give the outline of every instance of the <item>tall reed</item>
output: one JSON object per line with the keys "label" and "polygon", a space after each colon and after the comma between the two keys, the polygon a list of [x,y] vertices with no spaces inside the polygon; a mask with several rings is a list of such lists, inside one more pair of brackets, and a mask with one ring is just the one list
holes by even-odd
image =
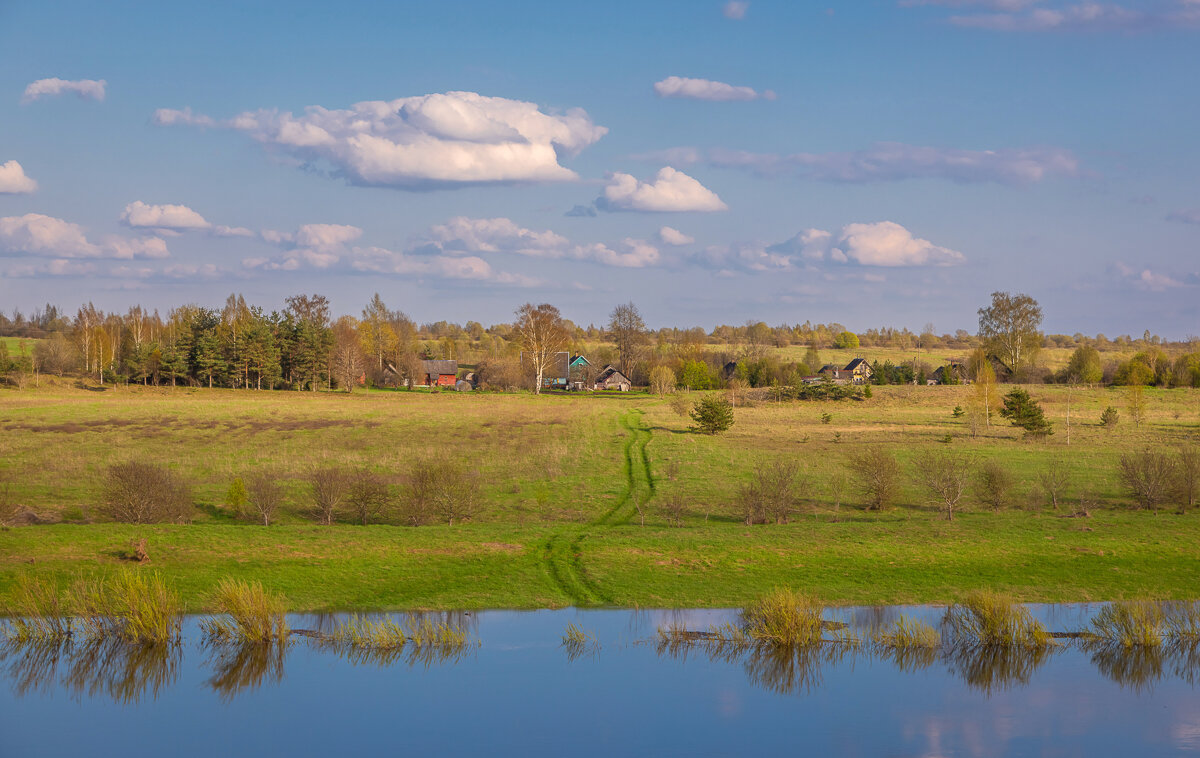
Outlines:
{"label": "tall reed", "polygon": [[933,649],[941,646],[941,636],[936,628],[922,621],[901,617],[888,626],[881,627],[872,634],[872,641],[878,646],[891,649],[902,650],[918,648]]}
{"label": "tall reed", "polygon": [[1164,612],[1164,620],[1167,638],[1178,644],[1192,644],[1200,642],[1200,601],[1179,601],[1168,605]]}
{"label": "tall reed", "polygon": [[963,602],[948,609],[944,622],[956,644],[1009,647],[1039,647],[1053,644],[1052,637],[1042,624],[1034,619],[1027,609],[1014,603],[1011,598],[1001,594],[987,591],[979,591],[969,595]]}
{"label": "tall reed", "polygon": [[787,588],[777,588],[744,608],[741,614],[742,622],[748,636],[756,642],[779,645],[812,645],[822,642],[822,606],[811,599]]}
{"label": "tall reed", "polygon": [[209,618],[202,621],[202,629],[207,637],[215,641],[232,641],[258,643],[287,640],[289,632],[285,616],[286,610],[285,600],[280,596],[268,593],[259,581],[249,582],[224,578],[218,585],[213,597],[213,606],[227,618]]}
{"label": "tall reed", "polygon": [[53,585],[28,576],[19,576],[11,593],[11,605],[15,615],[3,627],[4,637],[11,642],[20,644],[62,641],[68,640],[72,633],[72,620],[65,610],[61,595]]}
{"label": "tall reed", "polygon": [[1121,601],[1111,603],[1103,608],[1091,621],[1091,632],[1103,642],[1127,648],[1158,647],[1163,641],[1164,614],[1162,607],[1156,603],[1145,601]]}
{"label": "tall reed", "polygon": [[161,644],[176,641],[180,633],[181,604],[178,594],[168,587],[158,574],[129,570],[115,574],[107,584],[112,613],[120,622],[120,634],[127,642]]}

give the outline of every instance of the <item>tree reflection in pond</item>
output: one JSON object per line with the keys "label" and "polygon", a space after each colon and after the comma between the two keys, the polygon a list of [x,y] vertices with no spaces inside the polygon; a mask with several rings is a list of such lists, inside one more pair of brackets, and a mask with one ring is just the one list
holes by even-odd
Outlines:
{"label": "tree reflection in pond", "polygon": [[996,691],[1006,690],[1015,685],[1027,685],[1034,672],[1048,660],[1053,653],[1062,648],[1054,646],[977,645],[973,646],[957,646],[946,651],[944,659],[951,672],[960,677],[971,687],[989,695]]}
{"label": "tree reflection in pond", "polygon": [[267,683],[277,684],[283,680],[285,655],[289,643],[284,641],[262,643],[222,644],[207,644],[210,654],[208,661],[214,672],[207,683],[226,703],[243,691],[252,691]]}

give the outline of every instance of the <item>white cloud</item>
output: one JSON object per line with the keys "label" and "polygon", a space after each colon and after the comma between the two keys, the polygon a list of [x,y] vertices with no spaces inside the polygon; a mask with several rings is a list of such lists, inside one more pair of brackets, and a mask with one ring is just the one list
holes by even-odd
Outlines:
{"label": "white cloud", "polygon": [[194,114],[189,106],[181,110],[162,108],[156,110],[152,117],[152,123],[161,126],[184,125],[206,127],[215,126],[216,122],[211,117]]}
{"label": "white cloud", "polygon": [[1164,292],[1168,290],[1187,286],[1186,283],[1169,275],[1155,272],[1148,268],[1144,268],[1140,270],[1131,267],[1121,262],[1116,262],[1115,268],[1118,275],[1139,290],[1154,292]]}
{"label": "white cloud", "polygon": [[713,192],[703,186],[700,182],[684,173],[668,166],[661,169],[652,182],[641,182],[631,175],[618,172],[612,174],[601,198],[596,201],[597,206],[611,211],[666,212],[711,212],[728,210],[728,206]]}
{"label": "white cloud", "polygon": [[964,262],[965,258],[960,252],[934,245],[927,240],[915,237],[904,227],[893,222],[886,221],[875,223],[857,223],[844,226],[838,241],[838,247],[848,259],[864,265],[892,267],[902,266],[951,265]]}
{"label": "white cloud", "polygon": [[477,256],[413,255],[377,247],[354,248],[351,266],[356,270],[364,272],[424,276],[449,279],[485,281],[516,286],[536,286],[543,283],[541,279],[494,270],[488,262]]}
{"label": "white cloud", "polygon": [[694,258],[723,272],[740,269],[758,272],[801,268],[817,272],[815,265],[821,262],[878,267],[946,266],[963,263],[966,257],[960,252],[936,245],[924,239],[917,238],[901,225],[888,221],[875,223],[854,223],[846,225],[837,233],[814,228],[806,229],[787,241],[767,246],[749,244],[707,247]]}
{"label": "white cloud", "polygon": [[[245,112],[217,125],[244,132],[260,143],[304,161],[325,161],[352,184],[410,189],[428,189],[483,184],[564,181],[576,180],[578,175],[558,163],[560,154],[573,155],[602,138],[608,129],[594,124],[584,109],[572,109],[562,113],[545,113],[532,103],[465,92],[450,92],[384,101],[366,101],[338,111],[312,105],[300,116],[273,110]],[[207,116],[196,116],[187,111],[159,110],[154,123],[213,125]]]}
{"label": "white cloud", "polygon": [[105,99],[107,82],[103,80],[65,80],[57,78],[48,78],[32,82],[25,88],[21,103],[29,103],[44,97],[56,96],[66,93],[73,93],[82,98],[88,98],[100,101]]}
{"label": "white cloud", "polygon": [[754,244],[741,244],[737,245],[725,245],[709,246],[695,257],[718,269],[723,276],[732,276],[735,268],[757,272],[786,270],[793,268],[793,262],[790,256],[772,248]]}
{"label": "white cloud", "polygon": [[659,240],[665,244],[673,246],[680,246],[694,243],[695,239],[674,228],[667,226],[662,226],[658,233]]}
{"label": "white cloud", "polygon": [[949,23],[962,27],[1005,32],[1140,31],[1159,29],[1195,28],[1200,25],[1200,9],[1194,0],[1179,0],[1175,3],[1162,2],[1128,3],[1096,2],[1092,0],[1065,2],[1061,0],[901,0],[901,6],[939,6],[966,11],[948,16]]}
{"label": "white cloud", "polygon": [[361,237],[363,232],[361,228],[349,225],[331,224],[306,224],[299,227],[293,238],[297,246],[325,252],[335,250]]}
{"label": "white cloud", "polygon": [[261,231],[261,237],[266,241],[273,244],[281,244],[294,242],[294,234],[276,230],[266,229]]}
{"label": "white cloud", "polygon": [[149,228],[173,230],[186,230],[207,229],[212,225],[195,211],[185,205],[150,205],[138,200],[127,205],[119,219],[123,225],[133,228]]}
{"label": "white cloud", "polygon": [[722,7],[722,12],[725,17],[732,20],[743,20],[749,8],[749,2],[741,0],[730,0]]}
{"label": "white cloud", "polygon": [[601,243],[576,246],[571,252],[571,257],[582,260],[590,260],[611,266],[631,268],[642,268],[658,264],[661,259],[660,251],[648,242],[631,238],[624,238],[616,250]]}
{"label": "white cloud", "polygon": [[775,100],[776,96],[772,90],[766,90],[761,93],[748,86],[737,86],[705,79],[671,76],[653,84],[655,93],[661,98],[682,98],[712,101],[749,101],[759,99]]}
{"label": "white cloud", "polygon": [[164,258],[170,255],[164,240],[157,237],[141,238],[107,237],[99,244],[89,241],[82,227],[77,224],[41,214],[31,213],[26,215],[0,218],[0,254],[42,256],[61,259],[98,258],[132,259],[137,258]]}
{"label": "white cloud", "polygon": [[50,276],[84,276],[94,274],[97,268],[93,263],[62,259],[55,259],[44,263],[32,264],[19,264],[10,268],[4,272],[5,276],[12,278],[34,278]]}
{"label": "white cloud", "polygon": [[27,194],[36,191],[38,185],[36,181],[26,175],[23,168],[17,160],[10,160],[0,165],[0,194]]}
{"label": "white cloud", "polygon": [[330,269],[344,259],[349,252],[345,245],[360,238],[364,232],[361,228],[349,225],[316,223],[302,225],[293,233],[286,233],[273,230],[263,230],[260,235],[265,241],[288,248],[275,257],[258,257],[243,259],[243,267],[253,269],[292,271],[303,268]]}
{"label": "white cloud", "polygon": [[448,253],[508,252],[537,257],[557,258],[562,256],[569,242],[566,238],[552,231],[536,231],[521,227],[508,218],[474,219],[460,216],[451,219],[444,224],[432,226],[429,233],[430,241],[442,251]]}
{"label": "white cloud", "polygon": [[1079,160],[1068,150],[1053,147],[1007,148],[992,150],[970,150],[909,145],[901,143],[877,143],[866,149],[846,152],[781,154],[717,149],[703,151],[688,146],[634,156],[639,159],[668,161],[680,165],[702,163],[714,167],[746,170],[765,176],[788,174],[821,181],[857,183],[933,178],[965,183],[992,182],[1013,185],[1031,184],[1053,177],[1072,177],[1080,174]]}
{"label": "white cloud", "polygon": [[219,225],[213,228],[212,232],[214,236],[223,237],[257,237],[257,233],[250,229],[243,227],[232,227],[223,225]]}

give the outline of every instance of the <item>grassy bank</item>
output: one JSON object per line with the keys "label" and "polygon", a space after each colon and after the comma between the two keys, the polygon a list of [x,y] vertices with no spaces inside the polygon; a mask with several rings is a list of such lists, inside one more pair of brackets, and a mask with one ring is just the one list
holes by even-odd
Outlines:
{"label": "grassy bank", "polygon": [[[133,540],[146,539],[153,566],[178,587],[190,609],[199,609],[222,577],[260,579],[297,609],[544,607],[565,605],[734,606],[775,585],[796,586],[830,603],[949,602],[976,588],[995,589],[1028,601],[1196,597],[1200,586],[1200,514],[1135,512],[1115,473],[1121,453],[1200,441],[1200,393],[1194,390],[1147,390],[1147,421],[1104,429],[1097,422],[1105,406],[1126,407],[1120,389],[1077,390],[1071,394],[1071,444],[1066,439],[1067,389],[1030,387],[1057,428],[1050,440],[1030,444],[1002,420],[975,437],[951,410],[967,404],[970,387],[879,387],[868,401],[769,403],[737,407],[734,428],[716,437],[694,434],[667,401],[642,394],[550,397],[418,392],[300,393],[125,387],[101,390],[53,385],[0,392],[0,485],[27,525],[0,531],[0,613],[19,574],[35,574],[64,584],[77,574],[114,570]],[[315,466],[369,467],[399,494],[414,459],[452,456],[480,474],[481,508],[467,524],[408,527],[397,512],[370,526],[314,526],[306,476]],[[132,460],[166,464],[190,486],[197,507],[190,525],[141,527],[104,523],[97,506],[108,465]],[[995,512],[968,494],[954,522],[944,522],[911,477],[913,462],[922,451],[957,450],[976,464],[996,461],[1012,474],[1008,507]],[[791,524],[746,527],[738,511],[739,492],[763,460],[798,459],[806,480]],[[852,451],[883,445],[900,459],[904,479],[894,506],[868,512],[851,480],[836,503],[834,482]],[[267,528],[239,521],[224,502],[232,479],[263,470],[275,472],[287,496],[278,524]],[[1068,463],[1072,480],[1060,512],[1047,508],[1037,477],[1052,458]],[[1083,496],[1092,517],[1065,518]],[[678,529],[664,505],[672,500],[682,506]]]}

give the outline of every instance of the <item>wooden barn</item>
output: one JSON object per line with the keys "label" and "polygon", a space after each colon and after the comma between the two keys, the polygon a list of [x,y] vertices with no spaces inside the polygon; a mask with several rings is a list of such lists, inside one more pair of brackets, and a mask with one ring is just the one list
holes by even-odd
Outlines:
{"label": "wooden barn", "polygon": [[616,390],[624,392],[630,391],[632,384],[630,380],[621,372],[611,365],[607,365],[596,378],[594,385],[594,390]]}
{"label": "wooden barn", "polygon": [[456,360],[422,360],[420,371],[421,384],[425,386],[441,386],[454,387],[457,381],[457,375],[458,365]]}

